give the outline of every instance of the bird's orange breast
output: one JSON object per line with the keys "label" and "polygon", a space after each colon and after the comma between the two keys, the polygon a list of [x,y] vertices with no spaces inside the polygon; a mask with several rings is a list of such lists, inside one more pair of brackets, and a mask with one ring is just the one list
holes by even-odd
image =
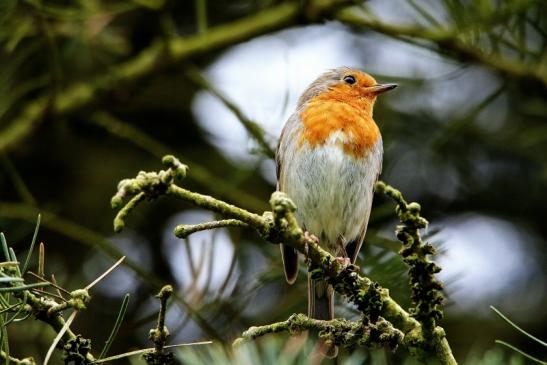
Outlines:
{"label": "bird's orange breast", "polygon": [[299,147],[307,143],[313,147],[325,144],[333,133],[342,133],[338,141],[346,153],[356,158],[365,156],[372,148],[380,137],[380,132],[372,117],[372,105],[365,100],[358,98],[349,98],[334,92],[325,92],[310,100],[300,114],[304,127],[299,139]]}

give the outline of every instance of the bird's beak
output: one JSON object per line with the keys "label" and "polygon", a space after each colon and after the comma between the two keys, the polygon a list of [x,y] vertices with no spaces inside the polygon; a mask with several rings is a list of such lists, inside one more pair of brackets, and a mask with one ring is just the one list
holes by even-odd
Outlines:
{"label": "bird's beak", "polygon": [[375,96],[391,90],[396,88],[399,85],[395,84],[378,84],[371,87],[367,88],[367,92],[371,94],[376,95]]}

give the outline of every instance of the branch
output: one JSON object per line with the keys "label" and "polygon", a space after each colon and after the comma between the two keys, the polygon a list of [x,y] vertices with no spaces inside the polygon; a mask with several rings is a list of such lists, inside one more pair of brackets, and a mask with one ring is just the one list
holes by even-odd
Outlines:
{"label": "branch", "polygon": [[243,113],[239,107],[225,96],[222,92],[218,90],[201,74],[197,68],[193,67],[189,67],[186,73],[189,78],[195,83],[212,94],[220,100],[224,105],[228,109],[233,113],[247,131],[259,145],[262,153],[269,158],[275,158],[275,151],[266,139],[265,132],[257,122],[250,119]]}
{"label": "branch", "polygon": [[[42,221],[41,226],[65,236],[84,245],[100,251],[107,256],[115,260],[123,256],[123,252],[105,237],[98,233],[74,222],[60,217],[52,213],[41,209]],[[27,205],[14,203],[0,202],[0,217],[8,217],[11,219],[22,219],[33,223],[36,219],[36,216],[40,213],[36,207]],[[204,318],[200,314],[193,306],[189,304],[183,296],[174,293],[174,298],[200,327],[204,330],[209,337],[216,339],[223,338],[216,329]],[[123,265],[132,271],[141,279],[153,287],[160,288],[163,283],[160,277],[152,272],[147,271],[144,267],[135,261],[126,258]]]}
{"label": "branch", "polygon": [[192,234],[200,231],[213,229],[227,227],[245,227],[248,225],[240,220],[234,219],[226,219],[217,221],[209,222],[193,225],[188,225],[182,224],[177,226],[174,230],[174,235],[180,238],[185,238]]}
{"label": "branch", "polygon": [[[106,112],[96,112],[91,116],[90,121],[96,125],[102,128],[112,135],[130,142],[140,149],[158,158],[173,152],[173,149],[167,146],[140,130],[133,124],[121,120]],[[215,183],[210,183],[218,181],[220,177],[216,176],[207,169],[196,162],[188,159],[186,155],[185,159],[192,167],[192,174],[190,178],[208,189],[212,192],[233,202],[237,202],[250,209],[260,210],[265,208],[265,203],[247,192],[242,190],[236,186],[229,184],[221,186]]]}
{"label": "branch", "polygon": [[175,38],[169,40],[159,39],[155,41],[138,55],[126,62],[112,67],[107,73],[88,80],[70,85],[65,90],[57,92],[52,102],[49,94],[42,95],[22,108],[21,113],[0,133],[0,151],[4,151],[15,145],[32,132],[48,112],[58,116],[73,113],[108,95],[108,92],[124,84],[136,82],[156,73],[165,66],[175,65],[193,56],[219,49],[298,23],[304,19],[311,21],[319,21],[322,15],[332,12],[341,6],[351,4],[350,0],[311,0],[303,7],[299,1],[285,2],[239,20],[226,24],[210,28],[206,31],[192,36]]}
{"label": "branch", "polygon": [[381,315],[404,333],[404,344],[415,352],[430,354],[434,351],[442,364],[456,364],[442,328],[436,327],[427,339],[420,323],[404,310],[389,295],[388,291],[366,277],[359,275],[357,267],[337,259],[322,248],[313,236],[305,234],[298,225],[294,213],[297,207],[283,192],[274,192],[270,200],[272,211],[266,211],[261,216],[211,197],[192,192],[178,186],[174,183],[185,176],[187,168],[172,156],[164,156],[163,163],[167,169],[156,172],[140,172],[136,178],[122,180],[118,187],[118,191],[112,200],[113,209],[121,208],[125,217],[136,206],[131,206],[129,211],[122,208],[124,201],[143,192],[148,200],[155,199],[161,195],[170,195],[221,215],[227,218],[236,219],[247,224],[258,232],[268,241],[275,244],[282,242],[305,255],[309,270],[315,278],[321,278],[333,286],[335,291],[343,295],[359,309],[372,324],[378,323]]}
{"label": "branch", "polygon": [[523,81],[530,80],[542,85],[543,89],[547,88],[547,71],[543,68],[514,61],[500,56],[494,53],[488,53],[477,47],[462,41],[459,37],[462,30],[442,28],[440,27],[428,29],[422,27],[401,25],[383,22],[378,19],[366,16],[356,8],[346,8],[341,10],[336,14],[335,18],[343,23],[359,27],[364,27],[383,34],[405,41],[426,41],[434,44],[438,47],[438,51],[452,56],[458,60],[482,64],[491,68],[503,75]]}
{"label": "branch", "polygon": [[158,314],[158,320],[157,327],[150,330],[149,338],[154,344],[154,351],[145,353],[144,352],[143,356],[147,364],[154,365],[166,365],[174,363],[174,354],[171,352],[164,352],[165,343],[170,335],[169,331],[165,325],[165,319],[167,308],[167,301],[174,291],[171,285],[165,285],[156,296],[160,301],[160,310]]}
{"label": "branch", "polygon": [[396,233],[398,239],[403,243],[403,247],[399,252],[406,264],[410,266],[409,274],[412,293],[411,297],[414,307],[410,309],[410,314],[421,323],[426,336],[430,336],[435,329],[435,323],[443,317],[441,305],[443,301],[442,284],[433,276],[442,269],[429,260],[427,256],[435,254],[435,248],[429,243],[423,243],[419,230],[427,227],[428,222],[420,214],[421,207],[417,202],[407,203],[400,192],[382,182],[378,182],[375,187],[377,193],[383,193],[396,202],[396,212],[402,224],[397,226]]}
{"label": "branch", "polygon": [[318,332],[320,337],[336,345],[348,348],[354,348],[358,346],[375,347],[382,347],[386,346],[394,351],[401,342],[403,338],[403,333],[394,327],[387,321],[383,319],[379,319],[376,323],[372,324],[361,321],[353,322],[344,319],[320,320],[310,318],[302,314],[293,314],[285,321],[263,326],[252,327],[243,333],[241,338],[236,339],[232,345],[236,346],[264,335],[274,333],[287,332],[292,335],[307,330],[314,330]]}
{"label": "branch", "polygon": [[[22,359],[18,359],[11,356],[9,356],[9,362],[10,364],[19,365],[36,365],[36,363],[32,357],[30,357]],[[3,351],[0,350],[0,357],[3,361],[0,363],[5,364],[7,363],[7,354]]]}

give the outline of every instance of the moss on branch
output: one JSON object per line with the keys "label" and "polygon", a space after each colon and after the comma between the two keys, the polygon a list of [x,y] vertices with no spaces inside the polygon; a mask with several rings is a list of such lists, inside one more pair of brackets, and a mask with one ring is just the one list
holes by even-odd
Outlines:
{"label": "moss on branch", "polygon": [[436,252],[434,248],[430,243],[424,243],[421,238],[420,229],[426,228],[428,224],[427,220],[420,216],[421,207],[417,202],[407,203],[401,192],[379,181],[376,185],[376,192],[384,194],[394,200],[397,205],[395,209],[401,223],[396,229],[396,236],[402,242],[403,246],[400,252],[404,262],[409,266],[409,280],[412,293],[411,297],[413,305],[409,313],[420,322],[427,337],[432,337],[436,326],[436,322],[443,317],[442,306],[443,298],[442,291],[442,284],[434,277],[442,269],[427,258]]}
{"label": "moss on branch", "polygon": [[336,345],[351,349],[358,347],[387,347],[394,351],[402,340],[404,335],[401,331],[395,328],[387,321],[381,318],[374,324],[363,321],[352,322],[344,319],[335,319],[327,321],[310,318],[302,314],[293,314],[285,321],[262,326],[254,326],[243,332],[242,336],[234,341],[234,347],[240,344],[268,334],[275,333],[286,332],[292,335],[308,330],[314,330],[318,332],[319,337]]}
{"label": "moss on branch", "polygon": [[[37,296],[29,291],[13,293],[15,296],[26,301],[26,310],[34,315],[35,318],[47,324],[58,334],[64,328],[66,323],[60,312],[71,307],[75,309],[81,304],[85,306],[85,302],[89,301],[89,296],[86,289],[83,289],[72,292],[72,299],[65,306],[64,302],[60,304],[53,300]],[[68,356],[75,355],[80,348],[77,344],[83,341],[88,341],[77,335],[68,327],[63,334],[62,339],[66,345],[63,349],[64,351],[64,356]],[[84,357],[87,362],[83,363],[90,363],[95,360],[91,353],[86,352]],[[73,346],[76,346],[76,350],[74,350]],[[85,294],[81,291],[85,290]]]}
{"label": "moss on branch", "polygon": [[154,344],[154,351],[144,353],[143,356],[147,364],[154,365],[168,365],[174,363],[174,353],[163,350],[170,334],[168,329],[165,324],[165,320],[167,308],[167,302],[173,293],[173,289],[171,285],[165,285],[156,296],[160,301],[160,309],[158,315],[158,320],[156,328],[151,329],[149,333],[149,338]]}
{"label": "moss on branch", "polygon": [[[283,192],[274,192],[270,200],[272,211],[266,211],[260,216],[212,197],[189,191],[175,185],[176,177],[182,177],[177,170],[182,168],[186,172],[186,167],[172,156],[167,156],[162,160],[168,169],[157,172],[140,172],[135,179],[124,179],[112,201],[114,208],[120,208],[124,200],[131,202],[136,195],[144,193],[146,199],[155,199],[162,195],[169,195],[219,214],[224,217],[243,222],[253,228],[268,241],[275,244],[283,242],[305,255],[309,269],[315,277],[328,281],[338,293],[343,295],[363,313],[364,317],[363,323],[367,325],[377,325],[382,321],[389,321],[404,334],[403,344],[413,353],[423,353],[435,356],[444,364],[456,364],[443,330],[435,327],[425,335],[423,326],[410,314],[401,308],[389,295],[389,291],[367,278],[360,275],[356,266],[337,259],[322,248],[316,238],[306,233],[299,227],[294,214],[296,206]],[[384,184],[383,191],[395,198],[398,203],[397,213],[404,224],[417,229],[427,223],[423,218],[419,217],[419,207],[416,203],[407,205],[399,192]],[[127,209],[121,208],[116,219],[124,223],[128,213],[137,206],[138,202]]]}
{"label": "moss on branch", "polygon": [[200,231],[213,229],[227,227],[245,227],[249,225],[239,220],[235,219],[224,219],[226,220],[221,220],[192,225],[188,225],[182,224],[177,226],[174,230],[174,235],[180,238],[185,238],[192,234]]}
{"label": "moss on branch", "polygon": [[[11,356],[9,356],[9,363],[15,365],[36,365],[36,363],[32,357],[21,359],[16,358]],[[4,351],[0,350],[0,359],[1,359],[0,363],[5,364],[7,363],[7,360],[8,356]]]}

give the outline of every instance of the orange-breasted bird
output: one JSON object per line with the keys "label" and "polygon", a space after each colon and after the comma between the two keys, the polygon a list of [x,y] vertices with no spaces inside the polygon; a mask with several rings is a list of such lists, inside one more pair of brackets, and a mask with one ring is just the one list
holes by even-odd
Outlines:
{"label": "orange-breasted bird", "polygon": [[[374,185],[381,171],[383,150],[381,134],[373,118],[373,107],[378,95],[395,88],[397,84],[378,84],[373,77],[356,69],[341,67],[323,73],[306,89],[299,99],[297,107],[283,128],[276,153],[278,190],[285,192],[297,206],[296,218],[301,227],[318,238],[321,245],[333,255],[347,259],[354,263],[364,239],[371,209]],[[316,282],[308,273],[308,315],[313,318],[328,320],[334,318],[334,289],[324,282]],[[296,250],[281,244],[281,250],[287,283],[294,283],[298,270],[298,259]]]}

